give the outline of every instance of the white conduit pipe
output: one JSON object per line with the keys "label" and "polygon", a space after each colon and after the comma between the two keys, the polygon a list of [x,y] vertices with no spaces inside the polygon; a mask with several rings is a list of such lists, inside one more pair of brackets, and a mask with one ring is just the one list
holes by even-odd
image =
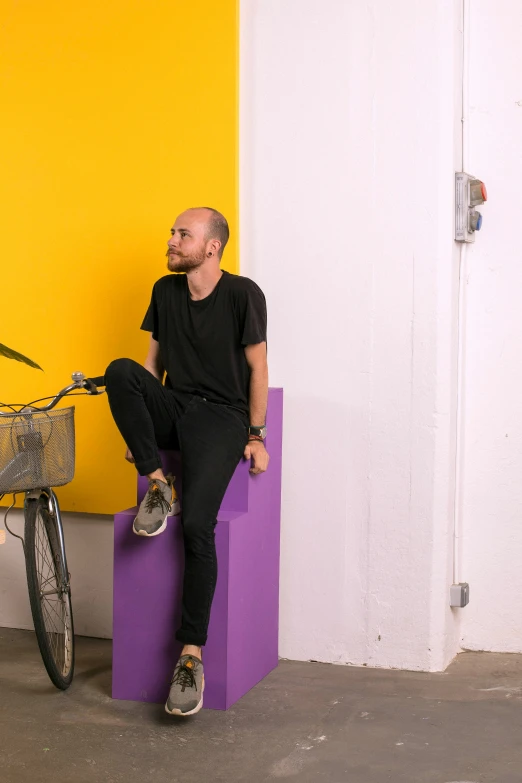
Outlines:
{"label": "white conduit pipe", "polygon": [[[458,338],[457,393],[456,428],[455,468],[454,519],[453,542],[453,584],[458,584],[460,580],[462,523],[462,479],[463,415],[464,369],[464,353],[466,286],[467,262],[467,243],[462,242],[460,246],[459,270],[457,328]],[[462,132],[461,143],[461,171],[468,171],[469,139],[468,127],[469,123],[469,69],[470,47],[470,0],[462,0],[462,107],[461,128]]]}

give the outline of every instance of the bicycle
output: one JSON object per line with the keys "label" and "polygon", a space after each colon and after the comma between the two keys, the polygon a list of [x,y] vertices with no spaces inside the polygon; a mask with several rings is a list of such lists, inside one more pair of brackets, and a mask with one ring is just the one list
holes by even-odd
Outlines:
{"label": "bicycle", "polygon": [[[10,534],[22,541],[26,567],[30,604],[34,627],[42,659],[50,679],[57,688],[64,690],[70,686],[74,672],[74,631],[70,582],[59,503],[53,488],[69,483],[74,475],[75,459],[74,406],[53,410],[62,399],[76,390],[84,390],[82,394],[96,395],[104,393],[97,388],[105,385],[103,377],[87,378],[80,371],[72,374],[73,383],[63,389],[55,396],[40,399],[28,404],[0,404],[0,501],[7,494],[13,494],[13,501],[4,514],[5,527]],[[8,514],[15,505],[17,493],[25,492],[24,507],[24,537],[12,532],[7,523]],[[34,404],[51,400],[47,406],[37,408]],[[10,412],[2,412],[2,407]]]}

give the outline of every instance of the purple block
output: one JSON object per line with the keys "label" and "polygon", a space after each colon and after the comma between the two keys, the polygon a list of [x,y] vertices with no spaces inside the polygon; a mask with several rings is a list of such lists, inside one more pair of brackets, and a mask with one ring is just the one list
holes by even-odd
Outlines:
{"label": "purple block", "polygon": [[[227,709],[278,665],[279,566],[282,430],[283,389],[270,389],[267,417],[268,435],[267,446],[271,459],[267,474],[252,477],[247,461],[240,462],[227,491],[217,518],[216,539],[218,562],[218,578],[209,627],[208,642],[204,649],[205,681],[205,708]],[[173,669],[180,652],[180,644],[173,639],[180,620],[184,557],[180,518],[170,518],[165,533],[151,539],[134,536],[131,529],[136,507],[115,515],[114,540],[114,610],[113,633],[113,698],[161,703],[166,700]],[[180,455],[174,451],[162,454],[164,468],[177,476],[176,484],[182,501],[182,489]],[[138,503],[146,489],[146,478],[138,480]]]}

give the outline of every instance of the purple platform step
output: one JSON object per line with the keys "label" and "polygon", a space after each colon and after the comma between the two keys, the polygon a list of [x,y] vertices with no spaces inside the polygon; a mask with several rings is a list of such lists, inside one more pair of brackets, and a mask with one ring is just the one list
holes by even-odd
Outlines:
{"label": "purple platform step", "polygon": [[[282,427],[283,390],[275,388],[269,390],[267,447],[271,458],[268,473],[252,477],[246,460],[240,463],[229,486],[219,513],[216,534],[218,561],[218,581],[210,620],[208,641],[204,650],[205,684],[204,707],[226,710],[276,667],[278,662],[279,571]],[[161,703],[166,700],[172,672],[181,647],[173,638],[180,619],[183,566],[183,545],[180,518],[169,518],[167,529],[161,536],[150,539],[135,536],[131,529],[136,507],[114,515],[114,609],[113,632],[113,698]],[[162,456],[165,471],[173,472],[182,503],[182,482],[180,454],[166,451]],[[146,490],[146,481],[138,479],[138,503]]]}

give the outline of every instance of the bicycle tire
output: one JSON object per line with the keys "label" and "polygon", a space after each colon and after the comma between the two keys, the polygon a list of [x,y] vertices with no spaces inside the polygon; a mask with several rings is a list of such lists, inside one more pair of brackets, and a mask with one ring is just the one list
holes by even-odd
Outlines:
{"label": "bicycle tire", "polygon": [[74,628],[70,590],[56,528],[56,518],[49,513],[48,501],[46,496],[42,494],[38,499],[27,500],[25,506],[25,543],[24,547],[29,597],[35,632],[43,662],[51,680],[58,689],[66,690],[72,682],[74,671]]}

